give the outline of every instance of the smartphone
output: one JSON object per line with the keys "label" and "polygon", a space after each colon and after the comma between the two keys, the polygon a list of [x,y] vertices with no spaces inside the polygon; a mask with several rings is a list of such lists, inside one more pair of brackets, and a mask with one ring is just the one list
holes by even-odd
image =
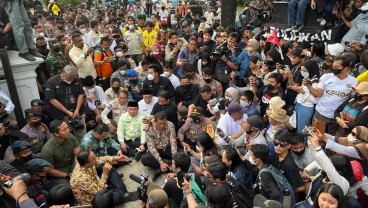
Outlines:
{"label": "smartphone", "polygon": [[10,121],[7,121],[3,123],[3,127],[6,129],[8,129],[10,126]]}
{"label": "smartphone", "polygon": [[181,188],[183,186],[184,178],[184,173],[181,171],[180,171],[176,173],[178,184]]}

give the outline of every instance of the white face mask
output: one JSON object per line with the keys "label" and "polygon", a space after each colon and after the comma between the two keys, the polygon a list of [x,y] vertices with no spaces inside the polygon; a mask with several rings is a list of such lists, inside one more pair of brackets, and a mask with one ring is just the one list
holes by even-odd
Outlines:
{"label": "white face mask", "polygon": [[95,86],[94,88],[88,89],[88,91],[87,89],[88,93],[94,93],[96,90]]}
{"label": "white face mask", "polygon": [[63,45],[64,43],[64,45],[68,45],[68,41],[64,41]]}
{"label": "white face mask", "polygon": [[80,32],[85,33],[87,32],[86,28],[82,28],[81,30],[80,28]]}
{"label": "white face mask", "polygon": [[208,62],[204,62],[202,61],[202,62],[203,65],[207,65]]}
{"label": "white face mask", "polygon": [[244,107],[248,107],[250,105],[248,103],[242,100],[240,100],[240,104]]}
{"label": "white face mask", "polygon": [[228,99],[230,102],[232,99],[232,98],[227,96],[225,96],[225,99]]}
{"label": "white face mask", "polygon": [[157,51],[151,53],[154,55],[158,55],[160,53]]}
{"label": "white face mask", "polygon": [[163,72],[164,76],[169,77],[171,74],[171,72],[165,71]]}
{"label": "white face mask", "polygon": [[349,143],[352,143],[357,140],[352,134],[349,134],[347,137]]}
{"label": "white face mask", "polygon": [[147,77],[148,80],[152,81],[154,78],[155,77],[151,74],[148,74]]}
{"label": "white face mask", "polygon": [[252,165],[256,165],[256,162],[250,157],[249,156],[248,160]]}
{"label": "white face mask", "polygon": [[126,76],[126,70],[119,70],[119,73],[124,76],[125,74]]}
{"label": "white face mask", "polygon": [[129,29],[131,30],[135,29],[135,26],[133,25],[129,25]]}
{"label": "white face mask", "polygon": [[45,33],[41,32],[41,34],[40,32],[38,36],[42,36],[43,38],[45,35]]}
{"label": "white face mask", "polygon": [[201,152],[202,150],[202,148],[197,145],[196,144],[196,148],[197,152]]}
{"label": "white face mask", "polygon": [[116,52],[116,56],[120,58],[124,55],[123,54],[120,50],[119,52]]}
{"label": "white face mask", "polygon": [[73,81],[68,81],[64,80],[64,82],[70,85],[72,82]]}

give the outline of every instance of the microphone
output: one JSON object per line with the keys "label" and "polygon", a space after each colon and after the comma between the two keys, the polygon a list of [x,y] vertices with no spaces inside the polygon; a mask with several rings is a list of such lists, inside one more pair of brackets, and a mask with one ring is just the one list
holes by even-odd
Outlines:
{"label": "microphone", "polygon": [[137,176],[133,174],[131,174],[130,173],[129,178],[137,183],[141,184],[143,182],[142,178]]}

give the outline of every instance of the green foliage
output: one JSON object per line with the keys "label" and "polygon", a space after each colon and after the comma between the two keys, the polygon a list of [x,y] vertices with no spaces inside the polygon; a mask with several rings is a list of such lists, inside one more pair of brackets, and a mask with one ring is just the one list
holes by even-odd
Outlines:
{"label": "green foliage", "polygon": [[[60,7],[64,7],[65,5],[70,4],[73,6],[78,6],[82,3],[84,3],[87,1],[85,0],[55,0],[55,3],[59,5]],[[44,5],[48,5],[49,0],[42,0],[42,2]]]}
{"label": "green foliage", "polygon": [[246,2],[247,4],[252,0],[237,0],[237,4],[240,5],[244,5]]}

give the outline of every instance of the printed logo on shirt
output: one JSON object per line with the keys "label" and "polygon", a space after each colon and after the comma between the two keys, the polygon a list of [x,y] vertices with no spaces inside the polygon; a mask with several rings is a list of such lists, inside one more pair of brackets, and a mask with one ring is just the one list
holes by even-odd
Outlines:
{"label": "printed logo on shirt", "polygon": [[333,90],[329,90],[327,89],[325,90],[326,94],[331,96],[335,95],[341,98],[347,98],[350,94],[351,93],[346,93]]}

